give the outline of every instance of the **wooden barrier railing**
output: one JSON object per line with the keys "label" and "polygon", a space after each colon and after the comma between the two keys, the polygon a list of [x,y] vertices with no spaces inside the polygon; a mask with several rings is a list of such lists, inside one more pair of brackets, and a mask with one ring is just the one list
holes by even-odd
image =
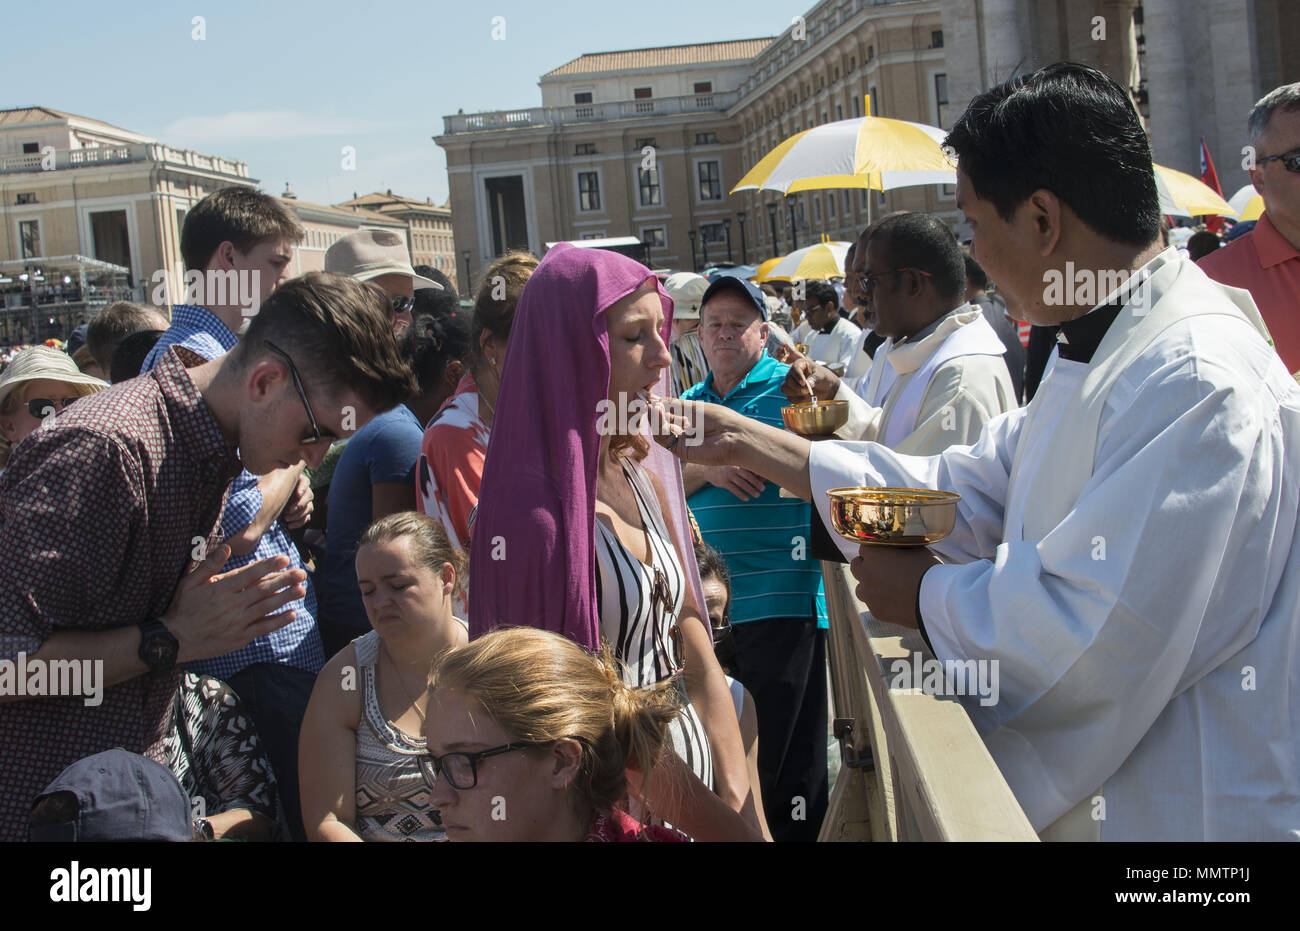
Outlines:
{"label": "wooden barrier railing", "polygon": [[922,661],[934,658],[919,633],[875,620],[854,594],[856,583],[845,565],[827,562],[822,566],[830,624],[829,651],[835,719],[853,723],[839,732],[845,756],[819,837],[820,841],[909,840],[984,841],[1037,841],[1037,836],[957,698],[923,694],[917,690],[890,690],[890,670],[894,662],[921,653]]}

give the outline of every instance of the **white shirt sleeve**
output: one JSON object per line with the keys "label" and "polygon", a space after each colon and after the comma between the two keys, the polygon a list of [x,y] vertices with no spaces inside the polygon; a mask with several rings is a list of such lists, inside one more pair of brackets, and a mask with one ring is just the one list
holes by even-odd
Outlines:
{"label": "white shirt sleeve", "polygon": [[[988,421],[974,446],[952,446],[939,455],[925,457],[902,455],[876,443],[825,441],[811,443],[809,465],[812,499],[826,527],[831,529],[827,492],[830,488],[857,486],[896,486],[938,489],[960,493],[956,525],[951,535],[930,548],[944,559],[964,562],[992,555],[1003,538],[1003,514],[1012,461],[1024,416],[1024,409],[1017,409]],[[856,558],[859,548],[835,533],[831,534],[847,558]]]}
{"label": "white shirt sleeve", "polygon": [[[920,611],[937,659],[995,659],[1001,695],[991,706],[965,701],[967,709],[1036,829],[1048,825],[1116,773],[1173,698],[1253,641],[1277,587],[1296,532],[1298,494],[1294,477],[1283,480],[1285,445],[1276,402],[1268,391],[1200,356],[1158,370],[1136,387],[1119,382],[1111,395],[1129,394],[1104,421],[1093,475],[1070,513],[1042,539],[999,544],[988,559],[932,568],[922,579]],[[936,459],[890,463],[872,446],[869,459],[893,481],[907,468],[921,483],[963,492],[957,542],[969,554],[987,553],[988,526],[964,515],[994,513],[1006,490],[987,458],[963,482],[943,465],[976,457],[978,446]],[[1201,701],[1195,714],[1208,721],[1221,712]],[[1245,704],[1231,716],[1247,728],[1251,713]],[[1199,765],[1248,765],[1244,759]],[[986,499],[971,488],[988,481]]]}

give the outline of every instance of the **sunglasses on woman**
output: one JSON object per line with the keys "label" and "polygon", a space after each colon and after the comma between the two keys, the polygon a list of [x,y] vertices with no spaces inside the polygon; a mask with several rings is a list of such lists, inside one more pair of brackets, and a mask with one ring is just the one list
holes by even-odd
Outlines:
{"label": "sunglasses on woman", "polygon": [[28,412],[33,418],[42,419],[64,409],[80,398],[70,397],[57,400],[45,398],[31,398],[27,403]]}
{"label": "sunglasses on woman", "polygon": [[656,637],[661,652],[667,661],[673,674],[678,673],[684,668],[685,653],[684,638],[674,610],[674,605],[668,581],[662,570],[655,568],[655,576],[651,592],[651,600],[652,608],[657,609],[659,621],[656,625]]}

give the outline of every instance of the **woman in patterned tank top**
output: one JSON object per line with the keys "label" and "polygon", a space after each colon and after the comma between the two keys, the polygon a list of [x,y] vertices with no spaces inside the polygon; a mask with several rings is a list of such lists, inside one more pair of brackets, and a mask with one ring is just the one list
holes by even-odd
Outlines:
{"label": "woman in patterned tank top", "polygon": [[357,547],[356,570],[363,601],[373,630],[352,642],[328,662],[319,675],[303,722],[299,766],[304,825],[310,839],[325,841],[406,841],[446,839],[439,814],[429,800],[435,774],[430,770],[422,731],[425,717],[427,674],[434,659],[466,642],[466,626],[452,614],[452,602],[465,575],[463,553],[450,546],[438,520],[413,512],[401,512],[376,520],[361,537]]}

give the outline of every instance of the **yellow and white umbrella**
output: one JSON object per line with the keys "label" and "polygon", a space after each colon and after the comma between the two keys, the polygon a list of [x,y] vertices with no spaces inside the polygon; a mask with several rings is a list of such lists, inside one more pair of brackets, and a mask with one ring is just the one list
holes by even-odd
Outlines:
{"label": "yellow and white umbrella", "polygon": [[780,261],[781,257],[777,256],[762,263],[757,268],[755,274],[751,280],[761,282],[767,280],[767,273]]}
{"label": "yellow and white umbrella", "polygon": [[1190,175],[1156,164],[1154,168],[1157,187],[1160,198],[1161,213],[1178,216],[1222,215],[1236,218],[1237,212],[1221,196],[1198,179]]}
{"label": "yellow and white umbrella", "polygon": [[844,261],[848,250],[852,244],[845,241],[825,241],[793,252],[781,258],[764,274],[756,276],[758,281],[776,280],[825,279],[843,276]]}
{"label": "yellow and white umbrella", "polygon": [[824,124],[789,137],[764,156],[730,192],[750,190],[774,190],[786,194],[807,190],[843,188],[865,188],[885,190],[912,185],[955,183],[955,167],[941,147],[946,132],[938,127],[894,119],[868,116]]}
{"label": "yellow and white umbrella", "polygon": [[1253,184],[1247,184],[1241,188],[1229,199],[1228,203],[1240,216],[1240,221],[1257,220],[1264,213],[1264,206],[1262,195],[1258,194]]}

